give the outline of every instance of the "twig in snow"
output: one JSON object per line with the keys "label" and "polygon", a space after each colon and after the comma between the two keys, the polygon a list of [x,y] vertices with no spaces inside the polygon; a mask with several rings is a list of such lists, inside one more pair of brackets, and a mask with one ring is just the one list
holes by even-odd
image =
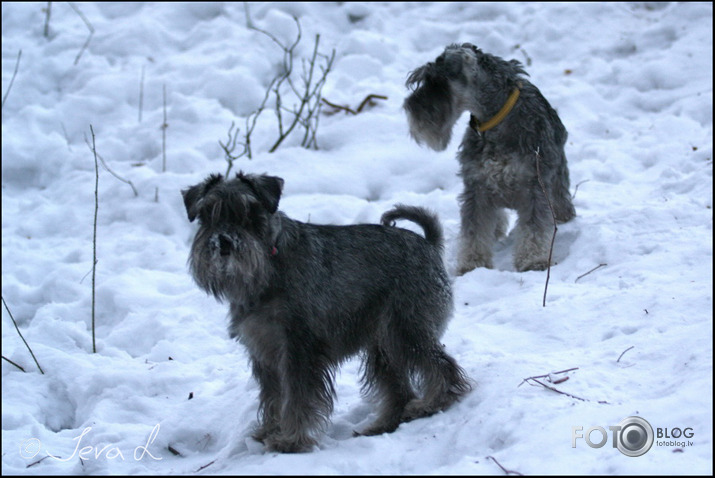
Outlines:
{"label": "twig in snow", "polygon": [[250,12],[248,6],[248,2],[244,2],[244,8],[246,19],[246,27],[249,29],[254,29],[255,27],[250,17]]}
{"label": "twig in snow", "polygon": [[88,46],[92,38],[95,31],[93,27],[89,21],[79,9],[79,8],[75,6],[72,2],[69,2],[70,7],[78,14],[85,24],[90,32],[83,46],[74,61],[74,65],[77,65],[83,53]]}
{"label": "twig in snow", "polygon": [[18,70],[19,65],[21,57],[22,51],[21,48],[18,52],[17,58],[13,75],[10,82],[7,90],[3,97],[2,102],[0,106],[0,110],[5,107],[4,106],[5,102],[11,89],[18,71]]}
{"label": "twig in snow", "polygon": [[49,24],[51,12],[51,6],[52,2],[48,1],[47,3],[47,7],[45,9],[46,16],[45,21],[43,34],[45,38],[48,38],[49,34]]}
{"label": "twig in snow", "polygon": [[367,105],[373,106],[376,104],[372,101],[375,99],[388,100],[387,96],[375,94],[370,94],[362,101],[356,110],[354,110],[347,106],[338,105],[329,101],[325,98],[322,98],[322,102],[331,107],[335,109],[336,111],[325,113],[328,114],[332,114],[338,111],[344,111],[349,114],[356,115],[362,112],[362,111]]}
{"label": "twig in snow", "polygon": [[588,178],[587,180],[582,181],[577,184],[576,184],[574,192],[572,196],[572,198],[573,200],[576,196],[576,194],[580,185],[584,183],[589,182]]}
{"label": "twig in snow", "polygon": [[376,99],[387,100],[388,98],[386,95],[369,94],[363,101],[359,106],[357,110],[358,113],[362,112],[365,106],[369,104],[372,107],[375,103],[371,100]]}
{"label": "twig in snow", "polygon": [[65,138],[68,149],[68,151],[70,151],[71,153],[72,149],[70,143],[70,139],[65,126],[63,122],[60,122],[61,127]]}
{"label": "twig in snow", "polygon": [[[529,377],[523,380],[518,386],[519,387],[525,383],[529,383],[527,381],[531,379],[546,378],[552,375],[567,373],[573,371],[578,370],[578,367],[575,367],[567,369],[561,371],[553,372],[549,374],[540,375],[534,376]],[[569,377],[551,382],[554,383],[561,383]]]}
{"label": "twig in snow", "polygon": [[332,111],[325,114],[332,114],[338,111],[344,111],[349,114],[355,115],[359,114],[357,112],[353,110],[348,106],[339,105],[334,103],[333,103],[325,98],[322,98],[322,102],[323,102],[327,105],[335,109],[337,111]]}
{"label": "twig in snow", "polygon": [[631,346],[623,351],[618,358],[616,362],[619,363],[621,359],[625,353],[634,348],[634,346]]}
{"label": "twig in snow", "polygon": [[103,166],[110,174],[119,180],[123,182],[128,184],[132,189],[135,197],[138,197],[138,192],[136,188],[133,184],[132,181],[121,177],[110,168],[109,167],[104,159],[100,154],[96,152],[92,145],[90,145],[88,140],[85,135],[85,141],[90,150],[97,155]]}
{"label": "twig in snow", "polygon": [[[237,155],[232,154],[237,146],[238,134],[241,129],[237,128],[234,133],[235,122],[232,122],[228,132],[228,140],[225,145],[220,139],[219,143],[224,152],[226,160],[228,164],[225,176],[228,177],[233,166],[233,162],[237,159],[247,154],[250,160],[251,159],[250,148],[250,137],[252,130],[248,125],[249,120],[251,116],[249,114],[249,119],[247,119],[247,127],[248,131],[245,136],[247,142],[239,144],[243,144],[243,151]],[[254,120],[253,126],[255,126],[255,122]]]}
{"label": "twig in snow", "polygon": [[556,217],[551,202],[542,180],[540,172],[540,159],[539,148],[535,151],[536,157],[536,162],[537,178],[549,207],[552,216],[554,228],[549,251],[547,270],[547,275],[545,283],[542,305],[543,308],[545,306],[547,290],[550,277],[550,271],[553,248],[557,231],[558,231]]}
{"label": "twig in snow", "polygon": [[602,263],[587,272],[577,277],[574,282],[576,282],[583,277],[589,274],[602,267],[604,267],[608,265],[606,263]]}
{"label": "twig in snow", "polygon": [[215,459],[207,464],[202,466],[196,470],[197,473],[202,470],[210,466],[215,463]]}
{"label": "twig in snow", "polygon": [[97,257],[96,250],[97,225],[98,207],[98,180],[99,176],[98,171],[98,164],[95,141],[95,136],[92,125],[90,123],[90,129],[92,137],[92,152],[94,153],[95,173],[95,205],[94,212],[93,235],[93,256],[92,279],[92,292],[91,311],[92,333],[92,343],[93,353],[96,353],[95,328],[95,309],[96,301],[95,286]]}
{"label": "twig in snow", "polygon": [[140,83],[138,113],[138,122],[141,123],[142,119],[143,103],[144,85],[145,69],[145,65],[142,65]]}
{"label": "twig in snow", "polygon": [[[542,378],[548,377],[552,374],[545,374],[547,375],[535,376],[526,378],[521,382],[519,386],[520,386],[524,383],[534,386],[533,382],[543,387],[555,392],[569,397],[575,399],[582,401],[592,401],[560,390],[552,386],[546,384],[537,379]],[[579,368],[573,368],[558,372],[554,372],[554,374],[565,373],[572,370],[576,370]],[[603,404],[608,404],[608,402],[604,400],[600,400],[596,403]],[[562,379],[551,382],[554,383],[562,383],[566,379]]]}
{"label": "twig in snow", "polygon": [[[34,462],[27,465],[26,464],[26,468],[29,468],[38,464],[44,460],[51,457],[48,455]],[[63,457],[59,456],[52,456],[57,459],[61,459]]]}
{"label": "twig in snow", "polygon": [[98,156],[104,168],[113,176],[122,182],[127,183],[131,188],[135,196],[138,197],[138,192],[136,188],[133,184],[131,180],[123,178],[109,168],[106,162],[102,156],[98,154]]}
{"label": "twig in snow", "polygon": [[504,467],[492,456],[487,456],[486,458],[493,460],[496,465],[507,475],[510,475],[525,476],[521,473],[513,470],[509,470]]}
{"label": "twig in snow", "polygon": [[527,384],[529,379],[544,387],[557,393],[565,395],[572,398],[577,399],[581,401],[589,401],[589,400],[570,394],[566,392],[561,391],[540,381],[540,380],[534,378],[528,379],[527,380]]}
{"label": "twig in snow", "polygon": [[1,296],[2,302],[10,317],[20,337],[30,353],[38,368],[43,375],[44,373],[32,350],[23,336],[12,314],[3,297]]}
{"label": "twig in snow", "polygon": [[162,131],[162,172],[166,172],[166,129],[168,128],[166,108],[166,87],[164,83],[163,88],[163,123],[161,127]]}
{"label": "twig in snow", "polygon": [[13,361],[3,355],[0,357],[5,360],[19,369],[24,372],[26,372],[23,367],[19,365]]}
{"label": "twig in snow", "polygon": [[[280,73],[272,80],[258,109],[247,118],[242,152],[235,156],[231,145],[235,148],[236,142],[229,131],[229,141],[233,144],[221,145],[225,151],[230,170],[233,160],[244,155],[251,159],[250,137],[259,115],[265,108],[269,99],[272,95],[275,106],[274,110],[278,128],[278,137],[268,151],[274,153],[287,137],[300,125],[305,131],[301,144],[305,148],[317,148],[316,132],[322,105],[321,92],[335,57],[335,50],[328,56],[319,53],[320,35],[316,35],[314,47],[311,57],[303,60],[302,85],[298,86],[294,83],[293,76],[294,52],[302,38],[302,30],[298,18],[293,16],[298,31],[292,44],[284,44],[274,35],[267,31],[255,27],[251,20],[247,5],[245,4],[247,28],[263,33],[283,50],[283,60]],[[290,108],[286,107],[287,102],[283,96],[291,92],[298,104]],[[321,75],[317,75],[318,57],[325,59],[325,65],[320,65]]]}

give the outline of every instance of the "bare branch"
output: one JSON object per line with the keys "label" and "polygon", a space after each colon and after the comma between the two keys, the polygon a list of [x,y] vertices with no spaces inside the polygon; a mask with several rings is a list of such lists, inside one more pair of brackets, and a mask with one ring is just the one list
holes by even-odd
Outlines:
{"label": "bare branch", "polygon": [[591,401],[559,390],[554,387],[545,384],[537,379],[532,378],[531,380],[544,387],[557,393],[576,399],[582,401]]}
{"label": "bare branch", "polygon": [[250,12],[248,6],[248,2],[243,2],[244,4],[244,8],[246,19],[246,27],[249,29],[254,29],[255,27],[250,17]]}
{"label": "bare branch", "polygon": [[138,117],[138,122],[141,123],[142,121],[143,104],[144,88],[145,69],[145,65],[142,65],[141,73],[140,86],[139,94]]}
{"label": "bare branch", "polygon": [[93,353],[96,353],[95,328],[95,316],[96,294],[95,295],[97,257],[96,248],[97,227],[98,205],[98,180],[99,176],[98,171],[98,165],[95,140],[95,136],[92,125],[90,123],[90,129],[92,137],[92,150],[94,154],[95,172],[95,204],[93,230],[93,256],[92,279],[92,299],[91,312],[92,334],[92,343]]}
{"label": "bare branch", "polygon": [[16,367],[21,370],[21,371],[26,373],[25,369],[21,366],[11,360],[3,355],[0,357]]}
{"label": "bare branch", "polygon": [[510,475],[525,476],[521,473],[513,470],[509,470],[505,468],[492,456],[487,456],[486,458],[493,460],[496,465],[507,475]]}
{"label": "bare branch", "polygon": [[87,145],[91,152],[95,153],[101,162],[106,171],[107,171],[114,177],[122,182],[127,183],[131,187],[135,197],[138,197],[138,192],[136,188],[133,184],[132,181],[121,177],[110,168],[104,158],[94,150],[93,146],[89,144],[88,139],[85,134],[85,141]]}
{"label": "bare branch", "polygon": [[89,21],[79,9],[78,7],[71,2],[69,2],[70,7],[78,14],[85,24],[90,32],[83,46],[76,57],[73,65],[77,65],[83,53],[88,46],[95,32],[94,28]]}
{"label": "bare branch", "polygon": [[577,184],[576,184],[574,192],[572,196],[572,198],[573,200],[576,196],[578,189],[579,188],[581,184],[583,184],[590,181],[587,178],[587,180],[582,181]]}
{"label": "bare branch", "polygon": [[[575,368],[570,368],[565,370],[554,372],[548,374],[533,376],[527,378],[522,381],[518,386],[519,387],[531,379],[544,378],[550,377],[552,375],[567,373],[573,371],[580,369],[577,367],[573,367]],[[559,383],[560,383],[566,380],[560,380]],[[557,382],[552,382],[555,383]]]}
{"label": "bare branch", "polygon": [[[338,111],[344,111],[349,114],[355,115],[359,114],[357,112],[353,110],[348,106],[337,105],[337,104],[331,102],[325,98],[322,98],[322,102],[333,108]],[[335,112],[330,112],[333,113]]]}
{"label": "bare branch", "polygon": [[[524,382],[532,386],[536,386],[533,382],[543,387],[562,395],[568,396],[568,397],[582,401],[592,401],[560,390],[550,385],[548,385],[539,380],[541,378],[549,378],[550,381],[550,375],[564,373],[575,370],[578,370],[578,368],[571,368],[558,372],[554,372],[550,374],[541,375],[529,377],[524,379],[519,385],[520,387]],[[559,383],[563,383],[567,378],[552,381],[553,384]],[[608,404],[608,401],[597,401],[597,403],[602,404]]]}
{"label": "bare branch", "polygon": [[246,149],[244,144],[244,151],[240,155],[236,156],[233,155],[233,151],[235,150],[240,129],[236,128],[235,134],[231,134],[235,125],[235,122],[232,122],[228,132],[228,140],[226,144],[222,143],[219,139],[219,143],[223,150],[224,150],[225,158],[228,164],[225,176],[228,177],[234,161],[245,154],[246,154]]}
{"label": "bare branch", "polygon": [[3,297],[1,296],[2,302],[12,321],[20,337],[30,353],[42,375],[44,372],[36,358],[32,350],[22,334],[12,314]]}
{"label": "bare branch", "polygon": [[51,13],[51,6],[52,2],[48,1],[47,3],[47,7],[45,9],[46,16],[45,21],[43,34],[45,38],[48,38],[49,34],[49,24]]}
{"label": "bare branch", "polygon": [[[297,110],[292,111],[293,117],[293,121],[284,132],[279,118],[279,137],[268,152],[274,152],[293,130],[298,124],[303,124],[306,130],[306,134],[303,140],[303,147],[308,141],[310,130],[310,119],[312,119],[316,110],[320,107],[320,93],[325,82],[334,58],[335,52],[333,49],[332,55],[328,57],[326,67],[322,69],[322,76],[314,86],[313,81],[320,40],[320,35],[318,34],[315,39],[314,49],[303,78],[304,84],[304,90],[300,96],[300,103]],[[276,97],[280,98],[278,89],[276,87]],[[310,141],[311,144],[315,141]],[[307,106],[307,112],[305,112]]]}
{"label": "bare branch", "polygon": [[608,265],[606,263],[602,263],[587,272],[577,277],[574,282],[576,282],[583,277],[589,274],[602,267],[604,267]]}
{"label": "bare branch", "polygon": [[207,464],[200,467],[196,470],[197,473],[210,466],[214,464],[215,463],[215,459]]}
{"label": "bare branch", "polygon": [[370,106],[374,106],[375,104],[372,100],[376,99],[387,100],[388,98],[387,96],[374,94],[369,94],[363,101],[357,109],[357,113],[361,113],[365,106],[369,105]]}
{"label": "bare branch", "polygon": [[[27,465],[26,464],[26,468],[29,468],[38,464],[44,460],[51,457],[52,456],[48,455],[34,462]],[[54,458],[62,459],[61,458],[63,457],[59,456],[58,456]]]}
{"label": "bare branch", "polygon": [[620,355],[616,362],[619,363],[621,359],[625,353],[634,348],[634,346],[631,346],[623,351]]}
{"label": "bare branch", "polygon": [[61,127],[65,138],[68,149],[68,151],[70,151],[71,153],[72,149],[70,143],[70,139],[65,126],[63,122],[60,122]]}
{"label": "bare branch", "polygon": [[[247,27],[265,35],[281,48],[283,55],[280,72],[272,79],[258,108],[246,118],[246,126],[242,142],[237,141],[238,129],[234,131],[235,123],[232,123],[228,133],[228,141],[219,143],[224,152],[228,166],[227,173],[231,169],[234,161],[245,155],[252,159],[251,137],[259,117],[272,97],[278,132],[278,136],[268,151],[273,153],[297,127],[305,129],[301,145],[307,148],[317,148],[316,136],[321,108],[321,92],[335,57],[335,50],[328,56],[319,53],[320,35],[316,35],[314,47],[310,58],[302,60],[302,84],[298,85],[294,78],[294,60],[295,50],[302,38],[302,28],[297,17],[293,16],[297,29],[296,37],[291,44],[285,44],[271,33],[254,26],[250,16],[248,5],[244,3]],[[325,65],[318,65],[318,58],[324,59]],[[237,145],[242,145],[242,150],[237,151]],[[321,70],[318,78],[316,66]],[[292,106],[290,101],[297,101]]]}
{"label": "bare branch", "polygon": [[374,106],[376,103],[372,100],[376,99],[387,100],[388,98],[387,96],[375,94],[368,94],[365,98],[360,104],[356,110],[354,110],[348,106],[338,105],[329,101],[325,97],[320,100],[327,105],[337,110],[332,112],[328,112],[325,114],[333,114],[339,111],[345,111],[347,114],[356,115],[360,113],[364,110],[366,106]]}
{"label": "bare branch", "polygon": [[547,274],[543,296],[542,307],[545,307],[547,290],[550,277],[550,272],[553,249],[556,235],[558,229],[557,226],[556,216],[549,197],[544,185],[540,172],[540,155],[538,147],[535,152],[536,156],[536,162],[537,178],[549,207],[552,216],[553,224],[553,234],[551,240],[548,259]]}
{"label": "bare branch", "polygon": [[163,88],[163,122],[161,126],[162,132],[162,172],[166,172],[166,129],[168,128],[166,108],[166,87],[164,83]]}
{"label": "bare branch", "polygon": [[20,61],[22,53],[22,50],[20,49],[17,56],[14,72],[7,90],[3,97],[2,102],[0,106],[0,110],[5,107],[4,106],[5,102],[8,96],[13,84],[18,71]]}

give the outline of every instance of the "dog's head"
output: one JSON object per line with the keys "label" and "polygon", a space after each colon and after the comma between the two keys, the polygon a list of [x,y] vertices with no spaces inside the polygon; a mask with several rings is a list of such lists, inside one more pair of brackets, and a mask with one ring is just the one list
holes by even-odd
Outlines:
{"label": "dog's head", "polygon": [[261,213],[260,208],[269,214],[274,214],[277,210],[278,205],[284,182],[281,178],[265,175],[245,175],[239,172],[234,179],[226,181],[221,174],[213,174],[201,183],[181,191],[189,220],[192,222],[198,217],[202,225],[214,225],[222,223],[242,223],[248,220],[254,219]]}
{"label": "dog's head", "polygon": [[406,99],[403,106],[407,113],[411,136],[420,144],[424,142],[433,149],[439,151],[444,150],[449,143],[453,126],[464,111],[468,110],[474,113],[481,113],[484,106],[484,97],[489,97],[495,92],[503,91],[510,92],[520,75],[525,73],[519,62],[514,60],[506,61],[482,51],[470,43],[448,45],[436,59],[412,71],[407,78],[406,85],[412,92]]}
{"label": "dog's head", "polygon": [[433,62],[429,62],[411,72],[406,81],[406,86],[412,90],[416,90],[425,87],[430,89],[434,88],[449,89],[448,81],[466,81],[465,64],[469,64],[478,50],[471,44],[466,43],[461,46],[455,45],[449,45],[445,49]]}
{"label": "dog's head", "polygon": [[453,126],[464,110],[462,94],[469,82],[467,74],[470,64],[475,63],[475,55],[472,49],[464,46],[450,45],[436,59],[412,71],[407,78],[406,85],[412,92],[406,99],[403,106],[407,114],[411,135],[418,144],[426,143],[431,149],[443,151],[449,143]]}
{"label": "dog's head", "polygon": [[276,238],[280,221],[276,214],[284,182],[281,178],[265,175],[251,175],[239,173],[232,179],[226,180],[219,174],[211,175],[201,183],[181,191],[189,220],[198,220],[200,226],[193,241],[189,262],[192,273],[199,286],[219,299],[231,297],[250,283],[262,278],[265,270],[265,262],[274,252]]}

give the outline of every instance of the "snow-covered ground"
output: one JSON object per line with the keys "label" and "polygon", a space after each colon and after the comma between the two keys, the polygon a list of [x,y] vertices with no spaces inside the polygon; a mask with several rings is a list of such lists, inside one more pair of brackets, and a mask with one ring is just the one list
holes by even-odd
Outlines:
{"label": "snow-covered ground", "polygon": [[[501,474],[500,466],[526,474],[712,474],[712,306],[712,3],[259,3],[248,6],[253,23],[286,43],[296,38],[295,14],[303,30],[295,61],[309,57],[318,33],[321,53],[337,52],[322,95],[331,102],[355,108],[370,93],[389,97],[358,115],[321,115],[317,151],[300,148],[297,133],[272,154],[267,151],[275,138],[272,110],[264,110],[253,137],[253,159],[239,158],[233,169],[281,176],[286,180],[281,209],[298,220],[335,224],[374,222],[396,202],[429,206],[439,213],[447,234],[447,266],[454,271],[460,182],[455,154],[468,116],[461,118],[449,149],[439,154],[412,142],[402,108],[407,72],[435,58],[447,44],[468,41],[493,54],[522,61],[534,82],[558,111],[569,132],[567,152],[578,218],[558,229],[545,308],[542,304],[546,272],[514,272],[510,237],[498,246],[495,270],[480,269],[455,279],[456,312],[442,341],[477,384],[473,392],[447,412],[403,425],[390,435],[354,438],[351,431],[371,419],[372,408],[359,394],[359,361],[348,361],[338,375],[338,398],[331,424],[314,453],[294,455],[267,453],[249,435],[256,418],[257,392],[243,348],[227,337],[226,308],[201,292],[187,273],[186,260],[195,226],[187,220],[179,190],[227,168],[220,145],[233,121],[244,129],[245,117],[259,105],[282,60],[281,50],[268,36],[247,27],[245,4],[105,3],[52,3],[48,35],[44,37],[46,3],[2,3],[2,95],[9,91],[2,110],[2,294],[45,373],[41,375],[3,308],[1,353],[27,370],[2,362],[2,472],[24,474],[189,474]],[[612,447],[612,427],[631,415],[643,418],[661,435],[645,455],[630,458]],[[91,352],[91,279],[95,176],[89,125],[95,132],[96,151],[116,174],[132,181],[138,193],[100,167],[96,283],[96,355]],[[562,395],[522,379],[578,367],[570,372],[551,375]],[[578,436],[597,426],[606,430],[608,443],[597,449]],[[163,88],[166,92],[166,171],[162,171]],[[11,90],[10,84],[19,50],[23,52]],[[597,428],[590,442],[602,441]]]}

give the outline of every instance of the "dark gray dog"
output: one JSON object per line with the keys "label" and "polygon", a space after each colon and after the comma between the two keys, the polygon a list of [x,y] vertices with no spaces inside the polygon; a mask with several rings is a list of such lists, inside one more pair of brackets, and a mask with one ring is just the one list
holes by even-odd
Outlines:
{"label": "dark gray dog", "polygon": [[[277,209],[284,180],[271,176],[238,174],[234,179],[224,180],[221,175],[211,175],[203,182],[182,192],[190,222],[198,217],[200,225],[191,248],[189,263],[193,278],[204,291],[230,303],[230,333],[248,348],[253,374],[260,386],[259,425],[253,436],[271,450],[283,452],[308,452],[316,442],[314,434],[327,424],[333,407],[335,369],[344,359],[363,352],[363,390],[380,401],[381,408],[376,421],[362,435],[373,435],[394,431],[400,423],[442,411],[471,389],[465,374],[439,342],[453,309],[451,287],[442,262],[442,230],[437,218],[420,208],[400,206],[384,214],[381,225],[330,226],[306,224],[291,219]],[[423,227],[426,237],[390,225],[399,218],[412,221]]]}
{"label": "dark gray dog", "polygon": [[404,102],[412,137],[419,143],[424,142],[434,150],[443,151],[450,141],[453,126],[464,110],[471,113],[470,125],[466,131],[458,155],[464,187],[461,197],[461,226],[457,273],[463,274],[477,267],[493,268],[492,249],[494,242],[506,234],[507,220],[504,208],[516,209],[518,216],[515,232],[516,242],[514,262],[517,271],[546,270],[554,224],[549,201],[558,222],[566,222],[576,216],[569,191],[569,173],[564,149],[567,133],[556,112],[536,87],[523,77],[527,74],[517,60],[507,61],[483,52],[467,42],[460,46],[451,44],[437,59],[413,71],[405,84],[415,90]]}

